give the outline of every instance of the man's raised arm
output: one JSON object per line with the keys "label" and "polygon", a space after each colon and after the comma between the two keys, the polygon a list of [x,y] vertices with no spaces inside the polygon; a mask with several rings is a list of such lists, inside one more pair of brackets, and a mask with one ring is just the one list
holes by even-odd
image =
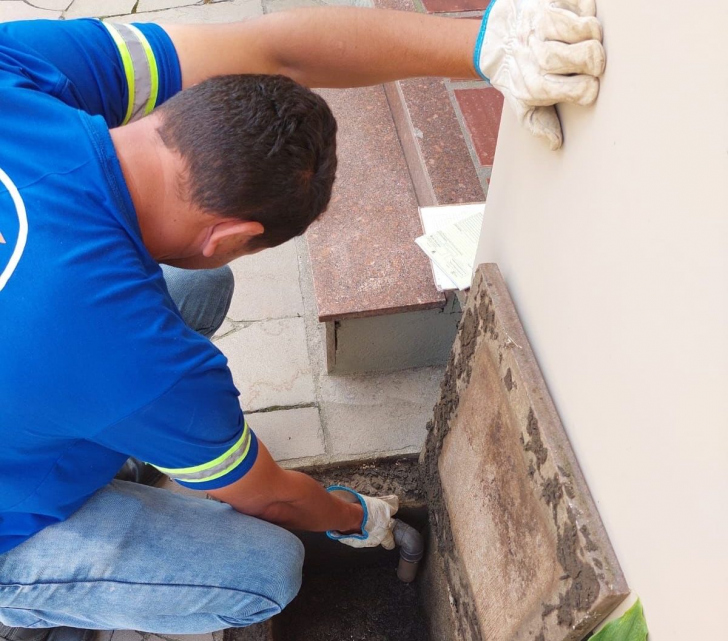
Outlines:
{"label": "man's raised arm", "polygon": [[164,26],[175,44],[181,65],[184,88],[216,75],[248,73],[284,74],[309,87],[358,87],[411,77],[429,76],[485,79],[501,91],[523,125],[533,134],[546,140],[553,150],[562,146],[561,128],[554,105],[563,101],[587,106],[596,100],[605,63],[601,29],[594,0],[492,0],[482,21],[435,17],[416,13],[343,7],[320,7],[272,14],[244,22],[222,25],[174,25]]}
{"label": "man's raised arm", "polygon": [[343,7],[321,7],[270,14],[253,20],[223,25],[163,25],[175,44],[182,68],[183,86],[187,87],[215,75],[242,73],[284,74],[309,87],[350,87],[371,85],[401,78],[423,76],[479,77],[473,66],[473,53],[479,29],[478,21],[441,18],[405,12]]}

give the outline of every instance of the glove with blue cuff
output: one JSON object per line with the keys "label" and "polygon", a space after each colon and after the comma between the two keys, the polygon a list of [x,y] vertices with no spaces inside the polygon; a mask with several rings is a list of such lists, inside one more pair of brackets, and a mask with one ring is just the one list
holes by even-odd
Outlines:
{"label": "glove with blue cuff", "polygon": [[561,126],[554,105],[561,102],[588,105],[596,100],[599,90],[599,76],[604,72],[605,62],[601,24],[597,18],[595,0],[493,0],[485,13],[475,48],[474,63],[479,74],[502,93],[522,124],[533,134],[546,140],[552,150],[560,148],[563,141]]}
{"label": "glove with blue cuff", "polygon": [[380,545],[389,551],[395,547],[393,534],[394,522],[393,516],[397,512],[399,505],[398,496],[390,495],[379,498],[364,496],[349,488],[342,486],[331,486],[326,490],[342,500],[352,503],[361,503],[364,513],[360,534],[345,534],[335,531],[327,531],[328,537],[355,548],[374,547]]}

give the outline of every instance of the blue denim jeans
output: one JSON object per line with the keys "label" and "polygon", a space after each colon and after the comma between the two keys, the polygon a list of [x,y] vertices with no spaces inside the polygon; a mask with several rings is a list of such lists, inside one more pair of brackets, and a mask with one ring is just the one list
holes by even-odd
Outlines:
{"label": "blue denim jeans", "polygon": [[[102,489],[66,521],[46,528],[0,557],[0,622],[6,625],[29,628],[63,626],[98,629],[131,629],[167,634],[204,633],[228,627],[240,627],[259,622],[279,613],[297,594],[301,581],[303,546],[296,536],[279,527],[239,513],[223,503],[180,495],[164,490],[115,480]],[[212,335],[222,322],[229,306],[233,285],[230,269],[196,272],[164,268],[171,294],[188,323],[203,334]]]}

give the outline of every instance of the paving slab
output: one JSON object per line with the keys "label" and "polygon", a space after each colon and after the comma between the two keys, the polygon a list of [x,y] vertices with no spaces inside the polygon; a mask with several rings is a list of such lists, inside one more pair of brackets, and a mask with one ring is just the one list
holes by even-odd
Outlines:
{"label": "paving slab", "polygon": [[281,246],[235,260],[230,266],[235,277],[235,290],[228,316],[235,321],[244,321],[303,316],[303,303],[299,281],[298,259],[294,240],[290,241]]}
{"label": "paving slab", "polygon": [[180,7],[158,11],[150,11],[114,18],[115,22],[148,22],[171,23],[224,23],[238,21],[263,15],[261,0],[231,0],[233,1]]}
{"label": "paving slab", "polygon": [[40,18],[51,19],[58,19],[61,15],[61,10],[48,10],[30,5],[19,0],[3,0],[0,4],[0,22],[8,22],[16,20],[23,20]]}
{"label": "paving slab", "polygon": [[427,421],[431,418],[432,408],[437,399],[443,368],[431,367],[374,375],[320,376],[320,404],[332,454],[339,457],[346,455],[355,457],[370,453],[420,451],[425,438]]}
{"label": "paving slab", "polygon": [[[28,4],[33,7],[38,8],[56,11],[64,11],[69,7],[73,0],[29,0]],[[5,1],[3,4],[7,4]]]}
{"label": "paving slab", "polygon": [[497,266],[483,265],[477,270],[431,425],[424,456],[428,504],[451,589],[462,613],[458,620],[462,640],[517,641],[580,641],[629,593],[625,579]]}
{"label": "paving slab", "polygon": [[293,318],[263,321],[250,324],[216,341],[217,347],[227,356],[234,380],[241,394],[241,405],[246,412],[274,407],[285,407],[314,403],[316,399],[313,380],[306,342],[304,322],[302,318]]}
{"label": "paving slab", "polygon": [[202,0],[139,0],[136,6],[135,14],[153,11],[158,11],[168,9],[203,4]]}
{"label": "paving slab", "polygon": [[74,0],[73,4],[66,10],[64,17],[69,19],[73,18],[117,16],[130,13],[135,5],[136,0]]}
{"label": "paving slab", "polygon": [[253,413],[246,416],[249,425],[266,446],[275,460],[280,461],[317,456],[325,454],[324,437],[318,407],[307,407],[285,410]]}

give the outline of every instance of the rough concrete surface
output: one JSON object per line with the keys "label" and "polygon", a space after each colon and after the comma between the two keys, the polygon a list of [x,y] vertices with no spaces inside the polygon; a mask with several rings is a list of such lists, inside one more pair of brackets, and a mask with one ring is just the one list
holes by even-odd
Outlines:
{"label": "rough concrete surface", "polygon": [[325,454],[325,447],[318,407],[303,407],[274,411],[269,411],[246,414],[247,421],[258,437],[265,443],[275,460],[282,461],[319,456]]}
{"label": "rough concrete surface", "polygon": [[460,306],[447,303],[445,308],[362,318],[347,319],[330,324],[335,334],[328,346],[328,368],[330,373],[370,372],[399,370],[420,367],[444,365],[447,361],[461,315]]}
{"label": "rough concrete surface", "polygon": [[222,338],[215,343],[228,358],[234,381],[241,394],[241,404],[248,412],[277,406],[292,406],[312,403],[316,400],[312,376],[306,348],[306,338],[303,319],[298,318],[283,318],[254,323]]}
{"label": "rough concrete surface", "polygon": [[414,452],[420,450],[425,433],[425,426],[431,415],[432,407],[441,378],[442,368],[424,368],[420,369],[371,375],[335,376],[324,375],[319,378],[321,411],[326,425],[332,454],[337,455],[393,451]]}
{"label": "rough concrete surface", "polygon": [[73,18],[92,17],[100,17],[121,15],[130,13],[136,3],[136,0],[74,0],[73,4],[67,10],[64,17],[69,19]]}
{"label": "rough concrete surface", "polygon": [[488,264],[478,269],[435,412],[425,451],[426,483],[434,527],[455,601],[460,605],[461,638],[494,641],[579,641],[624,598],[628,590],[617,561],[497,267]]}
{"label": "rough concrete surface", "polygon": [[20,0],[3,0],[0,4],[0,22],[6,22],[16,20],[22,20],[38,18],[55,19],[61,17],[61,10],[48,10],[30,5]]}
{"label": "rough concrete surface", "polygon": [[230,266],[235,276],[235,294],[228,315],[233,321],[248,321],[299,316],[303,316],[303,304],[299,280],[299,270],[295,242],[290,241],[278,247],[233,261]]}

